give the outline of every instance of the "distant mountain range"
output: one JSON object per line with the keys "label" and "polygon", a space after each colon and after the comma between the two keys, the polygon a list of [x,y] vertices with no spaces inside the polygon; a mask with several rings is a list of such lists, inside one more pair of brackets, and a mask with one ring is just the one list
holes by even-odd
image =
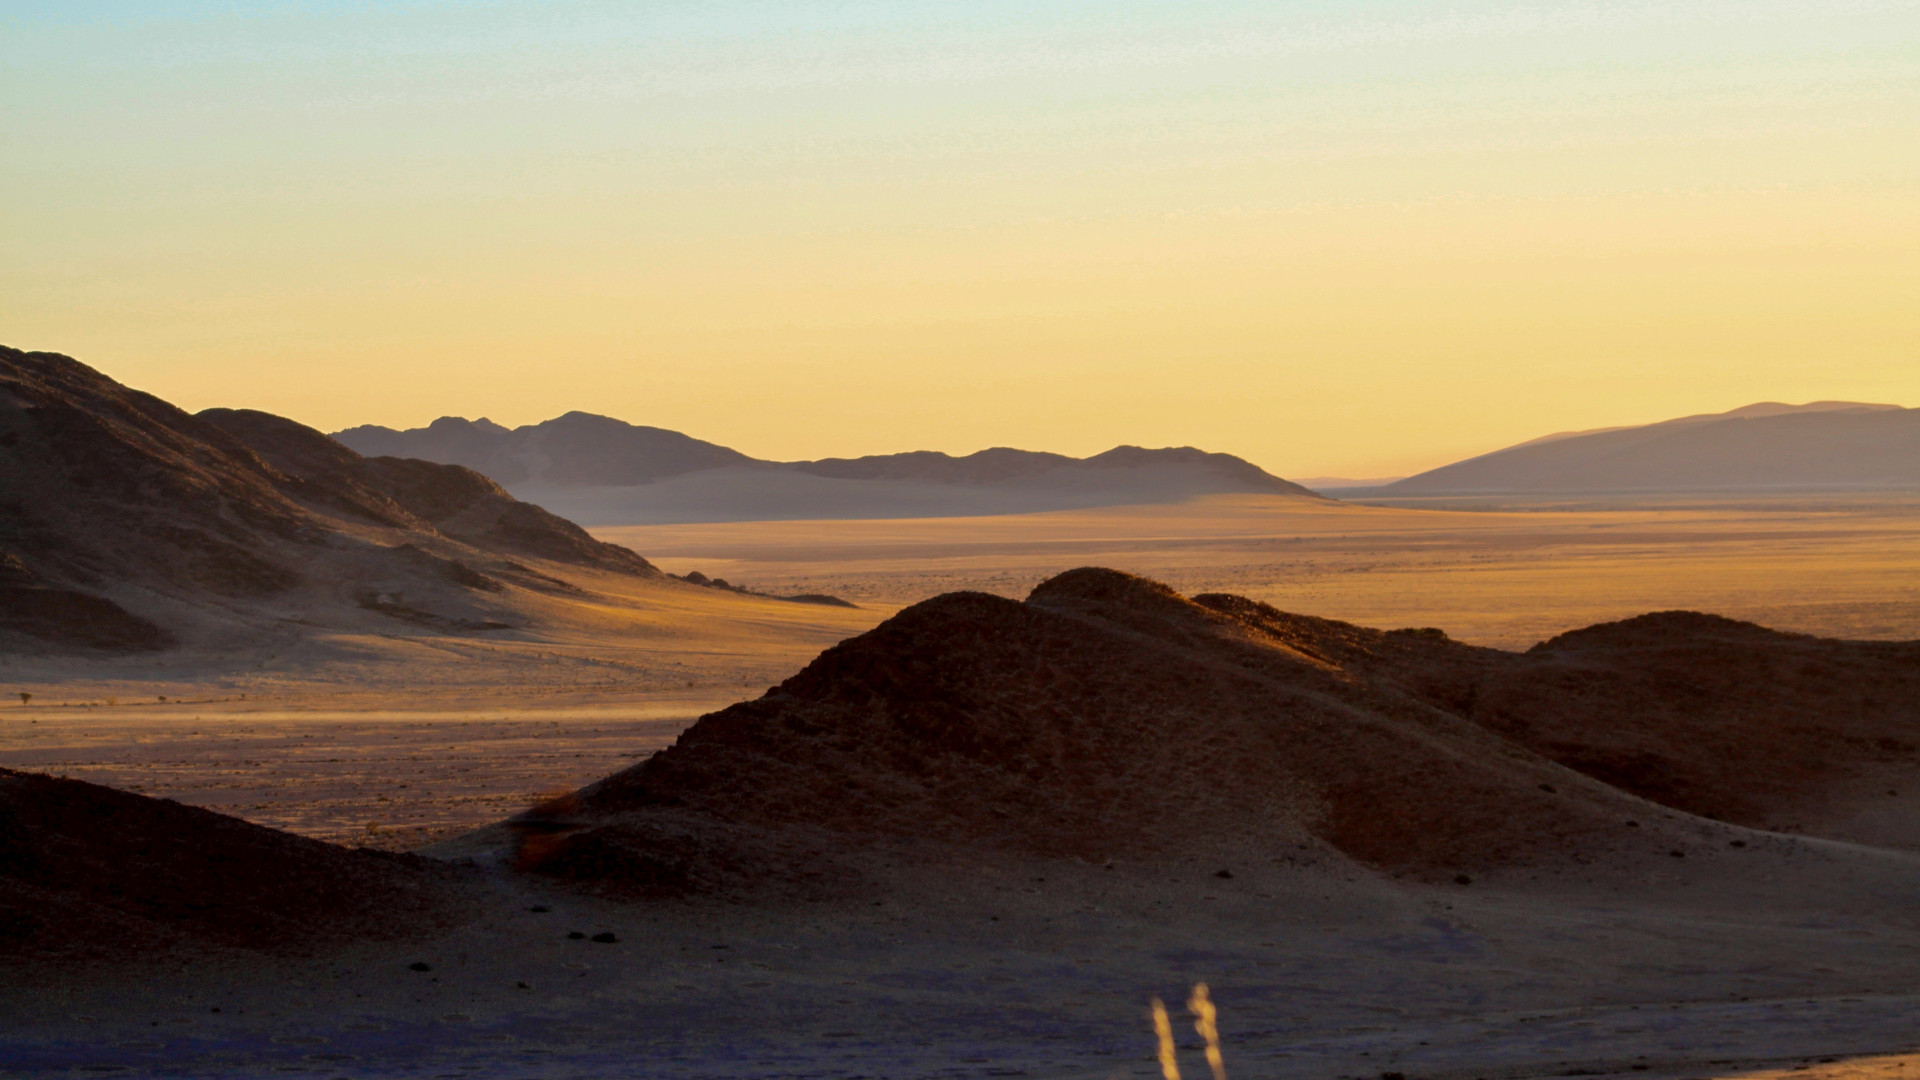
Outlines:
{"label": "distant mountain range", "polygon": [[440,418],[427,427],[402,431],[369,425],[336,432],[333,438],[362,454],[400,456],[463,465],[495,479],[518,497],[589,525],[742,520],[959,516],[1181,501],[1205,494],[1254,493],[1319,498],[1315,493],[1230,455],[1187,448],[1147,449],[1125,445],[1085,459],[1000,447],[958,457],[935,451],[791,462],[761,460],[683,434],[576,411],[542,423],[510,429],[484,419]]}
{"label": "distant mountain range", "polygon": [[1550,435],[1365,490],[1367,496],[1531,494],[1599,494],[1920,489],[1920,410],[1891,405],[1825,401],[1802,405],[1758,403],[1724,413],[1689,416],[1653,424]]}
{"label": "distant mountain range", "polygon": [[544,486],[618,486],[644,484],[696,471],[757,463],[745,454],[670,430],[629,424],[607,417],[576,411],[543,423],[510,429],[488,420],[442,417],[426,427],[401,431],[370,424],[334,433],[333,438],[363,455],[406,457],[467,466],[504,485],[537,484]]}

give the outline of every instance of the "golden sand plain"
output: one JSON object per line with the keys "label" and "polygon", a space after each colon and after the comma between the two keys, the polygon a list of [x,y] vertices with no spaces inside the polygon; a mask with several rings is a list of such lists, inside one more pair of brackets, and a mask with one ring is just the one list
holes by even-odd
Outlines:
{"label": "golden sand plain", "polygon": [[762,522],[596,529],[677,573],[695,569],[773,593],[826,592],[861,604],[854,611],[762,600],[684,586],[592,578],[607,603],[561,606],[536,597],[538,628],[513,635],[326,635],[247,657],[169,656],[139,664],[12,663],[0,671],[0,689],[34,692],[32,706],[0,701],[0,766],[48,771],[202,805],[311,836],[389,847],[409,847],[502,818],[548,792],[594,780],[666,744],[697,715],[763,692],[834,642],[865,630],[907,604],[958,588],[1018,597],[1049,575],[1080,565],[1105,565],[1163,580],[1181,592],[1236,591],[1290,610],[1382,627],[1437,626],[1465,642],[1521,649],[1560,631],[1655,610],[1690,607],[1828,637],[1920,639],[1920,496],[1850,496],[1558,502],[1379,507],[1262,496],[1214,496],[1185,504],[978,518]]}
{"label": "golden sand plain", "polygon": [[399,626],[391,633],[319,631],[289,642],[272,635],[255,651],[216,654],[180,649],[158,655],[100,659],[23,657],[0,663],[0,766],[63,775],[230,813],[254,822],[324,839],[388,848],[413,847],[508,816],[544,795],[606,775],[666,745],[700,714],[760,693],[833,643],[868,628],[882,613],[743,597],[688,585],[574,571],[568,577],[594,588],[587,601],[562,603],[534,594],[521,600],[526,628],[506,634],[440,634]]}
{"label": "golden sand plain", "polygon": [[1379,627],[1436,626],[1463,642],[1520,649],[1564,630],[1657,610],[1696,609],[1828,637],[1920,639],[1920,495],[1834,495],[1565,501],[1433,500],[1429,506],[1367,506],[1266,496],[1210,496],[1186,504],[954,519],[768,522],[602,528],[596,535],[633,547],[675,573],[696,570],[767,589],[829,592],[881,610],[963,588],[1017,597],[1050,575],[1080,565],[1108,566],[1161,580],[1186,595],[1212,591],[1237,592],[1288,610]]}

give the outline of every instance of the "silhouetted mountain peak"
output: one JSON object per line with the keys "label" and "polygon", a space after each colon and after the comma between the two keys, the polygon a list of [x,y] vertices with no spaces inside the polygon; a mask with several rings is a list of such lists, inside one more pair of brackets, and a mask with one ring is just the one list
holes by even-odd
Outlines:
{"label": "silhouetted mountain peak", "polygon": [[833,458],[793,463],[793,469],[807,474],[841,479],[918,481],[952,484],[985,484],[1034,475],[1074,463],[1075,459],[1063,455],[999,447],[957,457],[938,451],[914,451],[849,459]]}
{"label": "silhouetted mountain peak", "polygon": [[545,486],[632,485],[705,469],[753,463],[745,454],[665,429],[635,425],[607,416],[576,410],[537,424],[508,429],[489,420],[471,421],[456,417],[442,417],[426,427],[402,431],[371,425],[348,429],[334,434],[340,442],[367,456],[398,456],[469,467],[505,485],[529,484]]}
{"label": "silhouetted mountain peak", "polygon": [[470,434],[491,435],[504,435],[510,430],[483,417],[477,420],[469,420],[463,417],[443,416],[432,421],[427,427],[427,431],[442,435],[466,435]]}

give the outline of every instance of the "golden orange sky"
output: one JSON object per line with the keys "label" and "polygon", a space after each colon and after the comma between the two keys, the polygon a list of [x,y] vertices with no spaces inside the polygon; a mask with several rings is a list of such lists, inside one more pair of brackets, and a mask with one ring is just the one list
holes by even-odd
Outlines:
{"label": "golden orange sky", "polygon": [[1920,400],[1920,14],[1909,4],[1859,2],[1108,4],[728,3],[688,7],[572,3],[315,3],[18,5],[0,20],[4,80],[0,343],[65,352],[187,407],[260,407],[330,430],[363,422],[415,427],[447,413],[527,424],[576,408],[667,427],[773,459],[1009,445],[1086,455],[1121,442],[1228,450],[1283,475],[1396,476],[1555,430],[1640,422],[1770,400]]}

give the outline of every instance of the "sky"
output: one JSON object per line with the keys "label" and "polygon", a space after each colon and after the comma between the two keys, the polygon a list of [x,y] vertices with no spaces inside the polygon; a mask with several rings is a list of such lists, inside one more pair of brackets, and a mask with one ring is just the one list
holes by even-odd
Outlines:
{"label": "sky", "polygon": [[1398,476],[1553,431],[1643,422],[1773,400],[1920,401],[1920,4],[1879,0],[1056,2],[818,0],[37,3],[0,0],[0,344],[63,352],[187,408],[258,407],[328,430],[365,423],[413,427],[450,414],[520,425],[578,409],[678,430],[778,460],[1007,445],[1084,455],[1122,443],[1231,451],[1285,476]]}

